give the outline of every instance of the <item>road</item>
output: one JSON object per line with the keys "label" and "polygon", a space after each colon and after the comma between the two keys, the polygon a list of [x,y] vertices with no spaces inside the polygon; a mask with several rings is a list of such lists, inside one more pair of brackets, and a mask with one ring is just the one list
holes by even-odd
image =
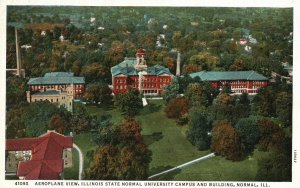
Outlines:
{"label": "road", "polygon": [[184,168],[200,161],[202,161],[210,158],[216,156],[214,155],[216,154],[212,153],[207,155],[196,159],[185,163],[180,165],[168,170],[161,172],[157,174],[151,175],[153,176],[148,177],[148,179],[151,179],[158,176],[174,171],[179,169],[183,169]]}
{"label": "road", "polygon": [[79,155],[79,178],[78,176],[79,180],[82,180],[82,178],[84,163],[83,154],[79,147],[74,143],[73,142],[73,147],[78,151]]}

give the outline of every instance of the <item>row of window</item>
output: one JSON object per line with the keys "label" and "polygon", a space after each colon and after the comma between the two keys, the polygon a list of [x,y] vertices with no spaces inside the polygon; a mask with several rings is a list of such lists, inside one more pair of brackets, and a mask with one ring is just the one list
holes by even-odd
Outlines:
{"label": "row of window", "polygon": [[[155,88],[158,86],[155,84],[141,84],[141,87],[144,88]],[[127,85],[122,86],[124,85],[117,85],[116,84],[115,89],[127,89]],[[135,88],[139,88],[139,84],[133,84],[132,87]],[[166,84],[163,84],[159,85],[159,88],[162,88],[166,86]]]}
{"label": "row of window", "polygon": [[[145,82],[155,82],[159,80],[161,82],[170,82],[171,80],[172,79],[165,78],[161,79],[163,78],[157,79],[159,78],[143,78],[142,81]],[[117,79],[116,78],[116,83],[126,83],[126,80],[120,79],[121,80]],[[133,81],[135,82],[139,82],[139,78],[134,78]]]}

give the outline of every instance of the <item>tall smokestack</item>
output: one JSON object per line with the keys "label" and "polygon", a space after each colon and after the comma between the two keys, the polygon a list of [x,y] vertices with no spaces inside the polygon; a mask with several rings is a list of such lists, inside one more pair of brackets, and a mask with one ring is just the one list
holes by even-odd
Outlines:
{"label": "tall smokestack", "polygon": [[176,76],[180,76],[180,62],[181,64],[180,59],[180,52],[177,52],[177,61],[176,72]]}
{"label": "tall smokestack", "polygon": [[17,31],[17,29],[15,26],[15,31],[16,47],[16,55],[17,67],[16,74],[17,76],[21,76],[21,61],[19,47],[19,43]]}

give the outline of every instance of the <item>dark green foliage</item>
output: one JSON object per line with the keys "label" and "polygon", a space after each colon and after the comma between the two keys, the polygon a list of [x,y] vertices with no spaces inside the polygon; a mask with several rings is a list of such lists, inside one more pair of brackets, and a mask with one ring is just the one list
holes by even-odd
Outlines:
{"label": "dark green foliage", "polygon": [[129,89],[128,92],[119,94],[115,96],[115,106],[116,106],[125,114],[129,116],[135,116],[139,111],[142,107],[142,99],[138,91],[137,91],[133,89]]}
{"label": "dark green foliage", "polygon": [[85,99],[88,101],[92,102],[96,104],[100,103],[102,105],[108,105],[112,103],[112,92],[108,85],[104,84],[92,84],[88,86],[85,93]]}
{"label": "dark green foliage", "polygon": [[268,86],[268,87],[260,89],[257,95],[254,97],[253,102],[253,109],[256,114],[268,117],[274,117],[276,114],[276,104],[275,102],[277,90],[275,92],[271,86]]}
{"label": "dark green foliage", "polygon": [[246,154],[247,153],[251,153],[254,149],[255,145],[258,143],[260,136],[260,134],[256,119],[252,117],[248,118],[243,118],[239,120],[235,126],[235,128],[241,140],[241,143],[244,145]]}
{"label": "dark green foliage", "polygon": [[163,95],[163,99],[167,102],[174,98],[176,98],[179,93],[179,84],[177,78],[175,78],[177,77],[173,78],[172,82],[168,86],[164,87]]}
{"label": "dark green foliage", "polygon": [[221,92],[213,102],[212,106],[210,108],[212,115],[215,120],[223,120],[228,119],[226,120],[232,121],[235,116],[234,112],[235,108],[235,98],[226,93]]}
{"label": "dark green foliage", "polygon": [[112,124],[111,119],[112,117],[109,115],[104,115],[102,116],[93,116],[92,118],[91,125],[92,129],[91,130],[92,134],[92,138],[95,143],[100,146],[109,145],[109,144],[114,145],[118,144],[119,142],[119,131],[117,127]]}
{"label": "dark green foliage", "polygon": [[209,119],[209,117],[205,110],[199,109],[193,109],[192,111],[191,109],[189,120],[189,128],[187,134],[187,139],[200,150],[204,150],[209,148],[211,136],[210,137],[209,133],[211,130],[211,122]]}
{"label": "dark green foliage", "polygon": [[248,98],[248,94],[247,93],[243,93],[243,94],[237,97],[236,102],[234,109],[234,113],[233,122],[236,123],[240,118],[244,118],[249,117],[249,116],[251,112],[251,107],[250,102]]}
{"label": "dark green foliage", "polygon": [[261,181],[274,181],[272,182],[281,181],[288,181],[288,182],[292,181],[292,146],[291,139],[289,138],[285,138],[282,142],[278,143],[279,148],[271,151],[268,155],[258,160],[258,166],[257,179]]}
{"label": "dark green foliage", "polygon": [[90,129],[90,124],[91,118],[88,113],[86,108],[83,104],[79,103],[75,105],[74,106],[74,111],[72,115],[72,117],[70,121],[69,128],[70,130],[77,133],[81,131],[86,131]]}
{"label": "dark green foliage", "polygon": [[292,124],[292,104],[293,102],[292,97],[292,93],[289,93],[285,91],[284,91],[277,94],[275,102],[276,106],[276,114],[278,118],[282,123],[284,126],[288,126]]}
{"label": "dark green foliage", "polygon": [[14,76],[8,76],[6,80],[6,108],[8,109],[20,104],[26,102],[26,80],[22,78]]}

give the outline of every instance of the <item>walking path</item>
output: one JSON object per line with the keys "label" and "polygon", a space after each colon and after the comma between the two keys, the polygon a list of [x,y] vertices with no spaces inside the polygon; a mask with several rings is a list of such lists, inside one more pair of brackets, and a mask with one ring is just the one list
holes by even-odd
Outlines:
{"label": "walking path", "polygon": [[79,155],[79,180],[82,180],[83,168],[84,163],[82,162],[84,162],[83,158],[83,154],[79,147],[74,143],[73,142],[73,147],[78,151]]}
{"label": "walking path", "polygon": [[151,176],[147,178],[150,179],[151,179],[158,176],[174,171],[180,169],[184,168],[200,161],[201,161],[214,157],[215,155],[216,154],[212,153],[207,155],[196,159],[180,165],[173,168],[159,173]]}

